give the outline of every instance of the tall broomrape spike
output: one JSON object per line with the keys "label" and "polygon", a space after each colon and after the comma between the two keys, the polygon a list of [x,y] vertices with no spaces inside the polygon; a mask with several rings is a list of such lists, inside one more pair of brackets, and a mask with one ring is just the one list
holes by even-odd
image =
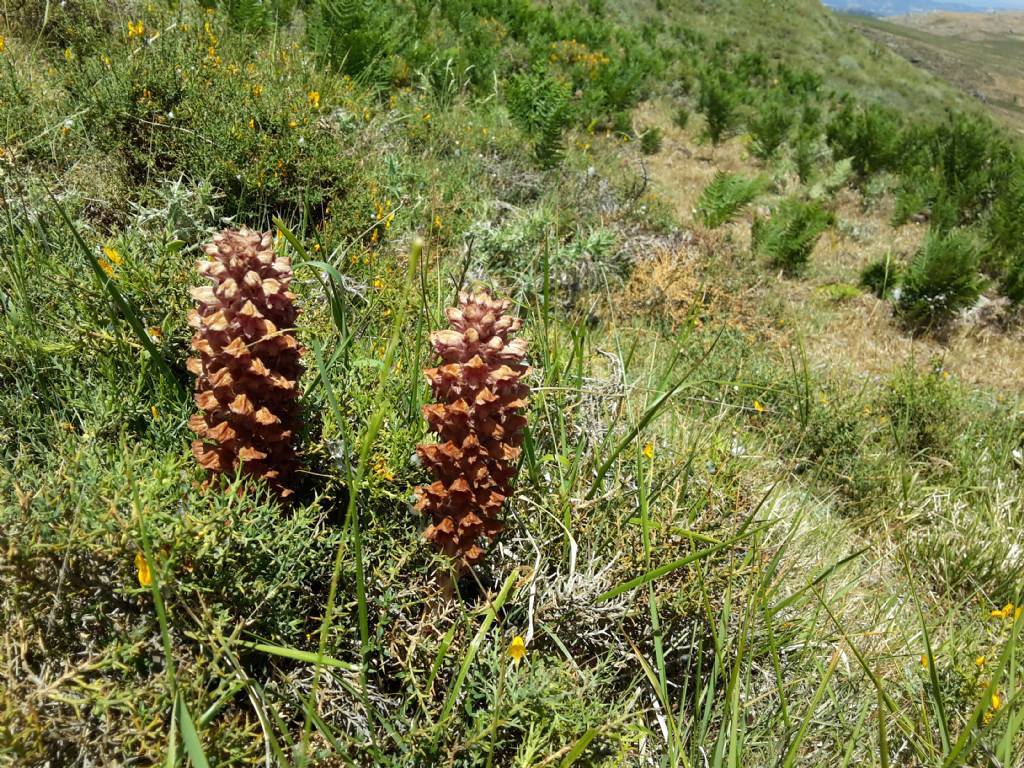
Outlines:
{"label": "tall broomrape spike", "polygon": [[241,473],[263,479],[282,499],[293,493],[287,484],[296,462],[292,439],[298,426],[297,381],[302,372],[301,349],[291,330],[296,318],[295,295],[287,289],[293,277],[289,258],[274,256],[272,235],[247,229],[221,231],[203,248],[208,260],[197,261],[197,271],[214,282],[191,290],[198,306],[189,313],[189,323],[195,330],[191,348],[199,355],[187,361],[188,370],[197,377],[195,400],[203,412],[190,417],[189,426],[200,437],[191,444],[194,457],[212,475]]}
{"label": "tall broomrape spike", "polygon": [[452,329],[433,332],[429,339],[442,364],[425,371],[437,403],[423,407],[430,429],[439,435],[439,444],[421,444],[416,448],[421,460],[437,479],[433,484],[417,489],[417,509],[429,514],[432,520],[424,535],[455,562],[460,573],[482,560],[484,553],[478,543],[481,537],[493,538],[504,527],[498,518],[504,501],[509,494],[526,420],[521,414],[530,388],[521,380],[528,368],[524,361],[527,345],[525,339],[508,337],[522,326],[520,320],[505,313],[511,302],[494,300],[487,292],[470,294],[461,292],[458,306],[445,310]]}

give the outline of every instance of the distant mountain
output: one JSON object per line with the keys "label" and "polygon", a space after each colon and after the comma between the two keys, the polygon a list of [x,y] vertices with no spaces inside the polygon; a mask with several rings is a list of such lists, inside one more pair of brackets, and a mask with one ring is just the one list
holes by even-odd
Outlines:
{"label": "distant mountain", "polygon": [[1002,10],[1024,10],[1024,0],[964,0],[960,2],[947,2],[940,0],[822,0],[824,5],[843,12],[864,14],[874,16],[895,16],[932,11],[967,12],[980,12]]}

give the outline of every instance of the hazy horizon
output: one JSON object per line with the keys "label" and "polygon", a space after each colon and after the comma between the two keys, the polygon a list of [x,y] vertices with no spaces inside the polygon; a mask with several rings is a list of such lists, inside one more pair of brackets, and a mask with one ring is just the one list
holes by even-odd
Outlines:
{"label": "hazy horizon", "polygon": [[829,7],[842,10],[858,9],[883,14],[894,12],[905,13],[911,10],[941,10],[964,11],[975,10],[981,12],[992,10],[1011,11],[1024,11],[1024,0],[822,0],[823,4]]}

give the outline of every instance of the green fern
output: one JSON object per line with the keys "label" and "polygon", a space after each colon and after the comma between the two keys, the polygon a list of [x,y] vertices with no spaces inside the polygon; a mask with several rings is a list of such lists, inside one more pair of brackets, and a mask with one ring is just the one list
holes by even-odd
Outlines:
{"label": "green fern", "polygon": [[794,198],[783,200],[769,219],[755,219],[752,229],[752,246],[755,253],[768,258],[771,266],[782,269],[786,275],[796,275],[803,271],[820,236],[833,222],[833,213],[816,201],[804,202]]}
{"label": "green fern", "polygon": [[511,118],[516,125],[533,140],[535,157],[544,168],[556,166],[563,154],[563,134],[568,123],[570,98],[568,85],[552,78],[539,69],[528,73],[520,73],[512,78],[508,86],[507,103]]}
{"label": "green fern", "polygon": [[906,324],[916,331],[932,330],[945,324],[958,312],[974,304],[981,292],[983,280],[978,271],[978,253],[974,242],[970,236],[960,229],[947,233],[932,232],[912,260],[906,271],[896,308],[897,312]]}
{"label": "green fern", "polygon": [[307,26],[307,41],[315,53],[339,71],[354,77],[368,74],[372,65],[386,54],[385,29],[370,0],[312,0]]}
{"label": "green fern", "polygon": [[738,174],[731,174],[719,171],[703,191],[697,205],[697,214],[707,228],[716,228],[731,221],[764,190],[765,180],[761,177],[750,179]]}

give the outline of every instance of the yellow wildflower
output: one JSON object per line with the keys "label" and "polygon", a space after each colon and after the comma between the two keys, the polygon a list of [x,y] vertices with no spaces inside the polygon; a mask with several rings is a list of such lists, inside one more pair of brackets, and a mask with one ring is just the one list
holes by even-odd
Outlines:
{"label": "yellow wildflower", "polygon": [[378,290],[382,290],[385,286],[384,282],[378,277],[373,280],[372,284],[374,288]]}
{"label": "yellow wildflower", "polygon": [[65,49],[64,54],[65,59],[68,63],[72,62],[74,58],[74,54],[71,48],[69,47]]}
{"label": "yellow wildflower", "polygon": [[320,108],[320,96],[319,92],[314,90],[308,93],[308,100],[310,105],[312,109],[317,110]]}
{"label": "yellow wildflower", "polygon": [[248,126],[250,130],[255,130],[255,123],[254,118],[250,118],[248,122]]}
{"label": "yellow wildflower", "polygon": [[134,37],[143,37],[145,29],[143,20],[136,22],[128,21],[128,38],[131,39]]}
{"label": "yellow wildflower", "polygon": [[1011,602],[1005,605],[1002,609],[994,609],[990,612],[990,616],[994,618],[1000,618],[1005,619],[1014,613],[1014,604]]}
{"label": "yellow wildflower", "polygon": [[926,655],[922,654],[920,658],[921,667],[927,670],[929,667],[928,659]]}
{"label": "yellow wildflower", "polygon": [[135,564],[138,574],[138,579],[141,586],[146,587],[152,585],[152,574],[148,563],[143,553],[140,550],[135,557]]}
{"label": "yellow wildflower", "polygon": [[654,453],[654,447],[652,443],[647,443],[644,447],[642,452],[644,456],[648,459],[653,459]]}
{"label": "yellow wildflower", "polygon": [[756,398],[753,402],[753,406],[756,412],[759,414],[763,413],[765,409],[763,405]]}
{"label": "yellow wildflower", "polygon": [[147,333],[153,341],[160,341],[162,338],[162,329],[157,326],[152,326],[147,329]]}
{"label": "yellow wildflower", "polygon": [[520,636],[516,635],[510,644],[508,652],[517,666],[526,655],[526,651],[524,639]]}
{"label": "yellow wildflower", "polygon": [[435,215],[433,225],[435,229],[439,230],[443,228],[443,224],[441,219],[439,215]]}
{"label": "yellow wildflower", "polygon": [[976,666],[981,667],[985,664],[986,659],[985,655],[981,655],[975,658],[975,662]]}
{"label": "yellow wildflower", "polygon": [[394,476],[388,467],[386,459],[383,455],[377,455],[374,461],[373,470],[376,475],[387,481],[393,480]]}
{"label": "yellow wildflower", "polygon": [[998,711],[1001,709],[1002,705],[1001,699],[998,693],[994,692],[991,698],[991,709],[994,711]]}
{"label": "yellow wildflower", "polygon": [[160,417],[157,409],[155,405],[151,405],[151,415],[155,421],[159,421]]}
{"label": "yellow wildflower", "polygon": [[290,122],[289,120],[289,128],[293,129],[297,128],[298,124],[295,120],[291,120]]}
{"label": "yellow wildflower", "polygon": [[430,122],[431,118],[431,114],[429,113],[424,113],[423,117],[422,118],[424,122]]}
{"label": "yellow wildflower", "polygon": [[0,53],[3,53],[5,49],[6,43],[4,36],[0,35]]}
{"label": "yellow wildflower", "polygon": [[263,86],[258,84],[252,87],[252,95],[258,98],[262,94],[263,90]]}
{"label": "yellow wildflower", "polygon": [[104,247],[103,250],[105,256],[111,263],[118,266],[122,264],[123,260],[118,251],[111,247]]}

